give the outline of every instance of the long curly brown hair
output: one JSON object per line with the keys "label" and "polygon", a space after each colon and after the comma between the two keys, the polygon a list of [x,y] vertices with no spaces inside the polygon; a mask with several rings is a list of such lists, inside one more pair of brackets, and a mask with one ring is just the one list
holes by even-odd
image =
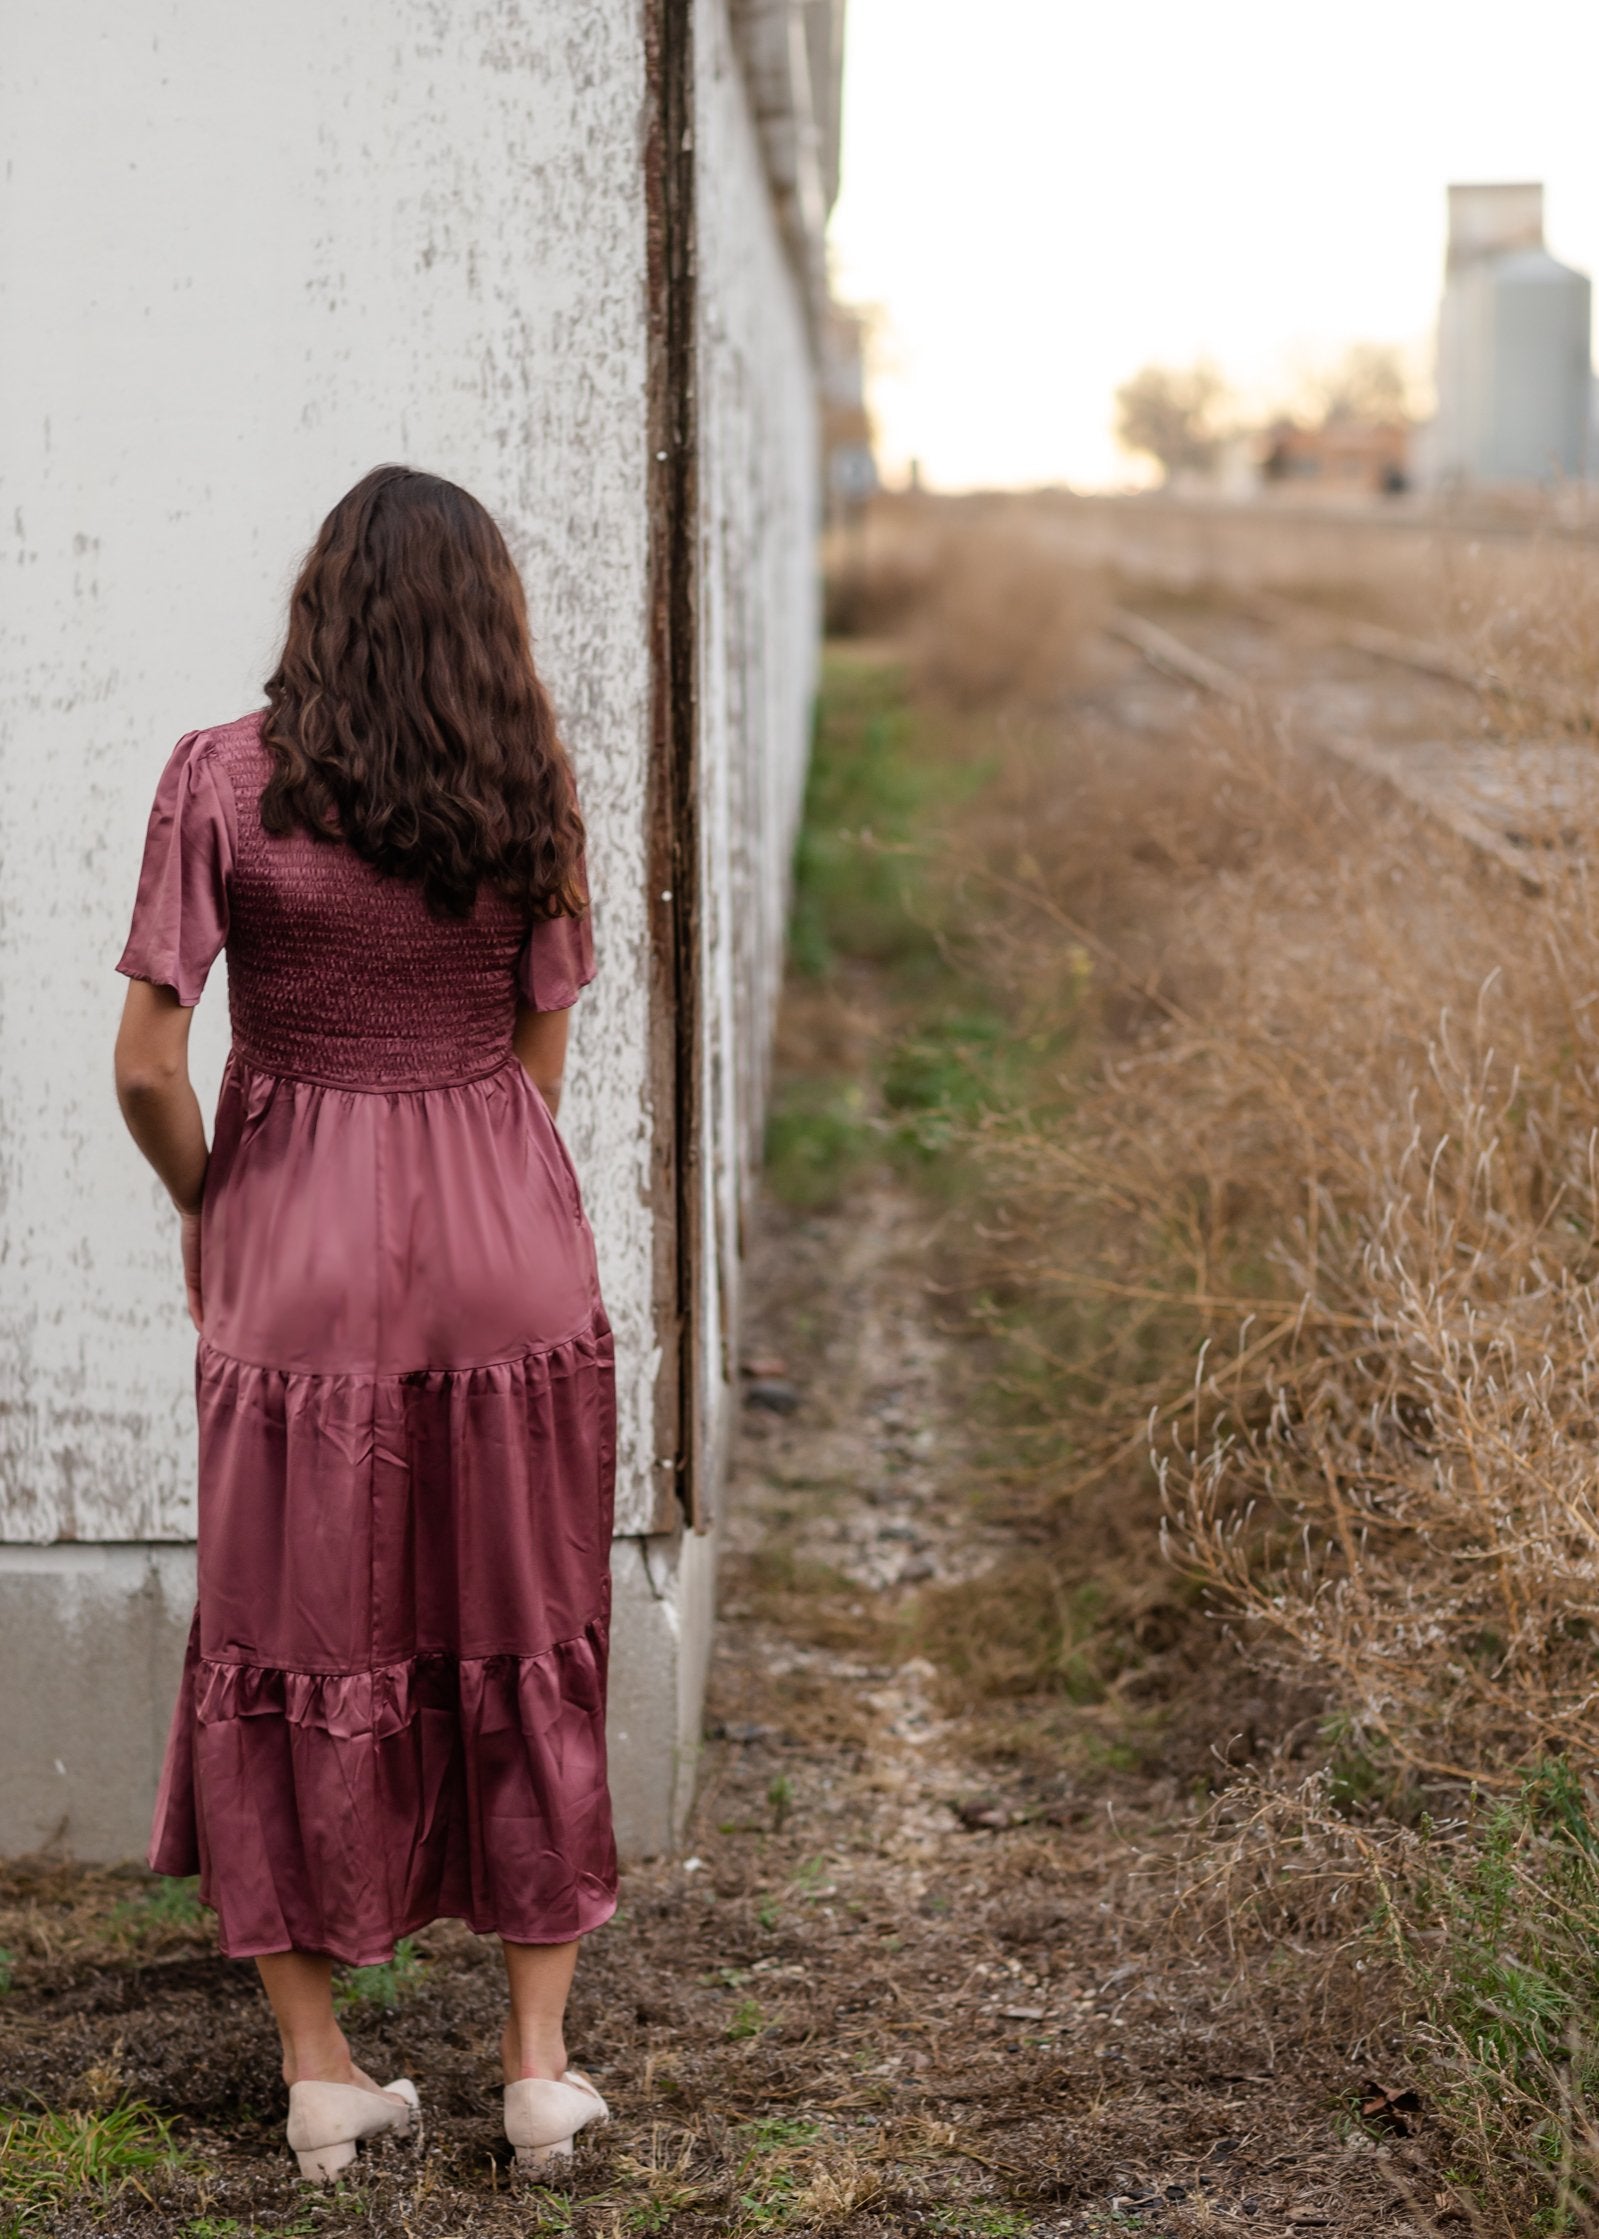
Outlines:
{"label": "long curly brown hair", "polygon": [[454,483],[389,464],[366,474],[329,513],[294,585],[284,650],[265,688],[269,708],[263,734],[276,765],[261,798],[261,823],[276,835],[301,826],[320,839],[343,840],[386,875],[418,881],[434,915],[466,917],[484,881],[539,915],[582,915],[585,830],[551,703],[534,665],[523,588],[501,532],[485,507]]}

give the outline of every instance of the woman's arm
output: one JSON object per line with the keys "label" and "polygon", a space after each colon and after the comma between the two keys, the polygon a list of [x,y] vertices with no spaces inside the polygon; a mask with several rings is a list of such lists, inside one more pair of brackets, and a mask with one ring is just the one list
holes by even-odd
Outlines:
{"label": "woman's arm", "polygon": [[513,1041],[516,1056],[544,1100],[553,1119],[558,1111],[569,1029],[569,1009],[541,1011],[519,1006]]}
{"label": "woman's arm", "polygon": [[163,1182],[180,1213],[198,1212],[202,1195],[208,1152],[200,1108],[189,1078],[187,1056],[191,1011],[180,1005],[173,990],[132,979],[128,987],[114,1058],[117,1098],[130,1133]]}
{"label": "woman's arm", "polygon": [[129,984],[113,1060],[118,1101],[131,1135],[162,1181],[181,1216],[181,1243],[190,1315],[197,1329],[201,1327],[202,1301],[199,1250],[199,1214],[209,1153],[200,1108],[189,1078],[187,1056],[191,1010],[180,1005],[173,990],[134,979]]}

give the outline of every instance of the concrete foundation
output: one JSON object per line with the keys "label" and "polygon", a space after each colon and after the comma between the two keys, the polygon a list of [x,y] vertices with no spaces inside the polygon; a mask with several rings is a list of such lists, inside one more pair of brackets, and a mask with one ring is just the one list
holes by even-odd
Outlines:
{"label": "concrete foundation", "polygon": [[[166,1543],[64,1544],[0,1547],[0,1855],[45,1853],[88,1862],[139,1860],[144,1849],[194,1601],[195,1570],[193,1545]],[[613,1549],[614,1610],[609,1731],[618,1840],[625,1860],[667,1852],[676,1845],[692,1798],[714,1585],[715,1534],[619,1538]]]}
{"label": "concrete foundation", "polygon": [[624,1861],[671,1852],[678,1844],[692,1799],[701,1739],[701,1708],[711,1641],[716,1534],[709,1532],[620,1539],[612,1547],[613,1607],[608,1737],[618,1842]]}
{"label": "concrete foundation", "polygon": [[0,1854],[48,1852],[94,1862],[135,1858],[144,1852],[162,1753],[194,1604],[194,1550],[182,1544],[66,1544],[0,1548]]}
{"label": "concrete foundation", "polygon": [[[258,706],[296,559],[337,494],[378,461],[401,458],[467,484],[504,524],[584,803],[599,973],[576,1007],[561,1118],[592,1225],[618,1371],[612,1786],[626,1855],[669,1851],[689,1812],[713,1597],[713,1517],[738,1401],[739,1255],[759,1153],[815,674],[818,433],[814,338],[836,161],[842,0],[512,0],[456,11],[426,0],[222,12],[197,0],[82,0],[14,12],[0,97],[5,129],[0,460],[10,558],[0,689],[8,845],[0,853],[0,1073],[0,1850],[107,1860],[141,1856],[193,1599],[195,1337],[183,1306],[171,1209],[117,1122],[106,1067],[124,987],[116,977],[155,780],[175,738]],[[202,1109],[211,1110],[229,1033],[219,961],[190,1043]]]}

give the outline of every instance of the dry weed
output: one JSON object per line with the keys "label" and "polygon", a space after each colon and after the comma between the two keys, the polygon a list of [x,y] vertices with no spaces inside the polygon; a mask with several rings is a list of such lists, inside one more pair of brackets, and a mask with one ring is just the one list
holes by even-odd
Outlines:
{"label": "dry weed", "polygon": [[[1069,723],[999,722],[995,774],[958,839],[972,949],[1000,985],[1017,1033],[1069,1053],[1021,1104],[995,1105],[971,1133],[993,1203],[967,1254],[967,1286],[1022,1363],[1026,1499],[1070,1541],[1104,1539],[1109,1509],[1156,1539],[1155,1456],[1166,1553],[1206,1594],[1256,1668],[1321,1702],[1320,1731],[1300,1725],[1244,1812],[1205,1838],[1232,1939],[1308,1935],[1416,2013],[1419,2047],[1490,2230],[1540,2211],[1574,2225],[1595,2191],[1599,2021],[1589,1951],[1599,1928],[1599,1456],[1594,1359],[1599,1330],[1599,813],[1586,786],[1565,804],[1571,864],[1533,898],[1377,789],[1316,757],[1272,708],[1143,733],[1084,700]],[[1587,547],[1439,538],[1420,569],[1417,543],[1371,533],[1347,578],[1294,563],[1277,525],[1255,585],[1370,612],[1468,654],[1484,678],[1483,719],[1508,737],[1590,736],[1599,675],[1599,576]],[[930,561],[924,615],[967,617],[956,677],[916,629],[922,690],[957,705],[1036,711],[1030,680],[1010,689],[1011,617],[1079,594],[1083,553],[1058,512],[1017,537],[1000,623],[970,595],[975,551]],[[1188,581],[1215,597],[1249,591],[1248,552],[1230,526]],[[1147,519],[1133,572],[1156,569]]]}
{"label": "dry weed", "polygon": [[1584,868],[1533,900],[1262,720],[1212,720],[1183,743],[1086,737],[1069,758],[1038,737],[1012,754],[969,837],[968,893],[990,898],[981,929],[1024,1018],[1074,1026],[1092,1055],[1046,1126],[991,1115],[982,1145],[1004,1205],[986,1240],[1005,1279],[1037,1298],[1099,1303],[1105,1334],[1096,1425],[1071,1391],[1070,1441],[1094,1471],[1155,1428],[1182,1556],[1220,1590],[1262,1652],[1313,1667],[1355,1724],[1422,1769],[1494,1779],[1548,1746],[1591,1753],[1599,1618],[1599,1509],[1594,1505],[1595,1121],[1599,1111],[1599,910]]}
{"label": "dry weed", "polygon": [[1056,557],[1042,565],[1024,513],[993,500],[952,505],[886,504],[867,517],[860,546],[841,560],[844,610],[838,619],[852,636],[891,637],[908,653],[926,689],[957,709],[967,710],[1004,700],[1010,707],[1056,707],[1104,608],[1106,595],[1093,575]]}

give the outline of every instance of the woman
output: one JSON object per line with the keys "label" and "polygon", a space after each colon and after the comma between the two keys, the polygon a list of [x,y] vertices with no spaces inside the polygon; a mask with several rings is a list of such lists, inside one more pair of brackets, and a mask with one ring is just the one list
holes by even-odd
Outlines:
{"label": "woman", "polygon": [[[158,784],[121,972],[131,980],[116,1051],[117,1093],[130,1130],[175,1202],[197,1349],[200,1592],[155,1811],[150,1866],[199,1877],[227,1956],[255,1958],[282,2037],[291,2142],[304,2175],[326,2179],[354,2158],[356,2138],[412,2127],[418,2096],[407,2078],[381,2089],[353,2063],[330,2002],[332,1966],[386,1961],[398,1938],[443,1915],[502,1938],[511,2002],[502,2045],[507,2129],[524,2167],[570,2152],[574,2131],[606,2113],[593,2084],[566,2065],[562,2020],[580,1938],[615,1910],[617,1874],[603,1748],[615,1414],[613,1344],[576,1175],[555,1125],[571,1003],[594,974],[583,817],[532,654],[522,587],[497,526],[467,492],[429,475],[384,466],[363,479],[329,514],[293,590],[286,643],[259,713],[179,741]],[[225,947],[233,1034],[209,1152],[186,1061],[190,1012]]]}

